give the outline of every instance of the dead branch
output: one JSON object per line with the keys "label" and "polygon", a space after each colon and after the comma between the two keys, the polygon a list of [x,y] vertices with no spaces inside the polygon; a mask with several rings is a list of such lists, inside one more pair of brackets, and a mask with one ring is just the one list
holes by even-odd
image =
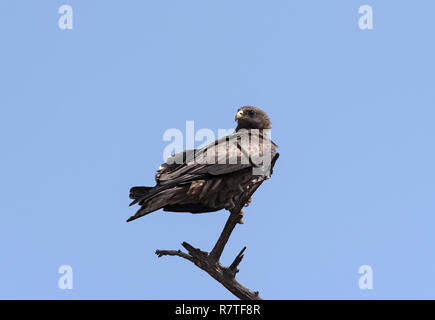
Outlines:
{"label": "dead branch", "polygon": [[192,262],[197,266],[206,272],[241,300],[262,300],[257,290],[256,293],[244,286],[236,280],[235,276],[239,271],[238,267],[244,256],[245,246],[240,252],[229,267],[223,266],[219,260],[231,234],[235,227],[241,220],[243,213],[242,209],[248,202],[252,195],[265,179],[260,179],[251,184],[244,194],[235,204],[234,208],[230,210],[230,215],[218,240],[210,253],[206,252],[194,247],[186,242],[182,242],[182,246],[188,251],[186,253],[180,250],[156,250],[156,254],[160,257],[168,255],[171,256],[178,256]]}

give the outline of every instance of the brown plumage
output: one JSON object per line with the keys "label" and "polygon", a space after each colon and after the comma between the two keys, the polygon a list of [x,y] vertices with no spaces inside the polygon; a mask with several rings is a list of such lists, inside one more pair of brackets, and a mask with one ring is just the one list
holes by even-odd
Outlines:
{"label": "brown plumage", "polygon": [[234,133],[219,139],[201,149],[189,150],[173,155],[160,167],[155,176],[156,186],[152,187],[134,187],[130,189],[130,198],[135,200],[129,205],[138,203],[141,207],[134,216],[129,217],[128,222],[162,208],[164,211],[202,213],[234,208],[236,202],[260,176],[270,177],[275,162],[279,155],[276,151],[277,146],[271,141],[264,130],[271,129],[271,122],[266,113],[260,109],[252,106],[244,106],[237,111],[236,118],[238,125]]}

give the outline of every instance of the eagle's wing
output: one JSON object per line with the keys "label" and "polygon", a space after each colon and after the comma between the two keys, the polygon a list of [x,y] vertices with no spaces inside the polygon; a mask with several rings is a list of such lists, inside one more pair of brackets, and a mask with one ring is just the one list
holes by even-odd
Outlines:
{"label": "eagle's wing", "polygon": [[160,185],[164,185],[170,183],[180,183],[202,178],[206,175],[219,175],[226,174],[246,169],[252,167],[264,168],[263,172],[267,172],[268,166],[267,161],[263,163],[266,153],[270,156],[269,160],[275,156],[277,146],[265,135],[261,133],[253,131],[243,131],[231,134],[221,138],[200,149],[190,150],[184,151],[176,154],[167,159],[166,163],[162,164],[156,175],[156,182]]}
{"label": "eagle's wing", "polygon": [[[200,149],[183,151],[172,156],[158,169],[155,178],[157,183],[155,187],[145,190],[141,196],[134,196],[134,200],[131,204],[138,203],[143,206],[129,221],[163,207],[168,210],[175,211],[204,212],[222,209],[225,204],[227,194],[221,194],[222,199],[206,200],[223,188],[227,188],[226,193],[231,192],[233,186],[243,191],[243,183],[247,183],[258,175],[270,175],[274,160],[276,156],[276,145],[263,133],[253,130],[249,131],[245,130],[236,132],[221,138]],[[197,199],[189,198],[188,194],[194,194],[198,192]],[[180,206],[180,202],[185,203]]]}

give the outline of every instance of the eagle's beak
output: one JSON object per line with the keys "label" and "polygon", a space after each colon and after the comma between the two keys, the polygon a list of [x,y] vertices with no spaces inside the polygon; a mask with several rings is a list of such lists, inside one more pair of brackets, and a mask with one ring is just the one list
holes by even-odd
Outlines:
{"label": "eagle's beak", "polygon": [[243,114],[243,111],[241,110],[239,111],[238,111],[235,117],[235,121],[240,120],[238,119],[242,118]]}

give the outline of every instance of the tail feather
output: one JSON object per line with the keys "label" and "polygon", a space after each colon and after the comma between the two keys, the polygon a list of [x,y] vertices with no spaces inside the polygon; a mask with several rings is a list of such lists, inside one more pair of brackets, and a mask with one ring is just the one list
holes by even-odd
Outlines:
{"label": "tail feather", "polygon": [[152,212],[152,211],[147,212],[147,208],[141,207],[143,208],[141,208],[135,213],[136,214],[132,216],[127,219],[126,222],[129,222],[134,220],[138,218],[148,214]]}
{"label": "tail feather", "polygon": [[132,199],[134,199],[130,204],[131,207],[133,205],[144,199],[152,188],[153,187],[149,187],[137,186],[131,188],[129,197]]}
{"label": "tail feather", "polygon": [[127,222],[131,221],[148,214],[152,212],[160,209],[174,201],[174,196],[180,191],[175,188],[156,192],[156,190],[151,191],[149,190],[154,188],[140,187],[135,187],[131,189],[130,197],[134,199],[133,204],[138,202],[141,207],[136,213],[127,220]]}
{"label": "tail feather", "polygon": [[130,207],[131,206],[137,203],[142,207],[135,213],[135,215],[130,217],[127,221],[128,222],[136,219],[147,214],[159,209],[161,207],[159,199],[155,199],[156,193],[159,190],[152,187],[138,186],[131,188],[129,197],[134,200],[130,203]]}

